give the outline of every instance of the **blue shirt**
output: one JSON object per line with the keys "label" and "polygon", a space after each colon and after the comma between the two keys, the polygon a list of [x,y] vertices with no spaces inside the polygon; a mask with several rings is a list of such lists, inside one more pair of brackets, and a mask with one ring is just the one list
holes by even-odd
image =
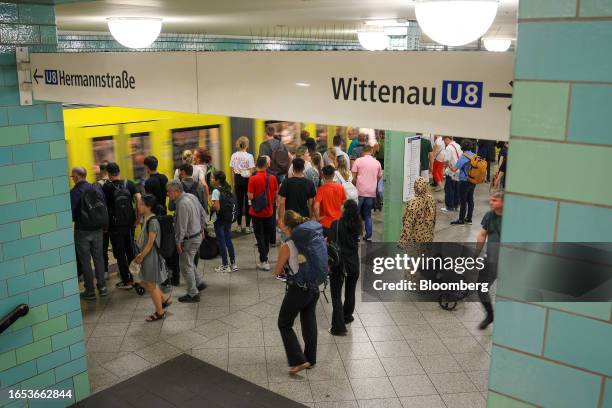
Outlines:
{"label": "blue shirt", "polygon": [[[468,181],[468,177],[470,169],[470,158],[474,156],[472,152],[467,149],[462,156],[458,160],[454,166],[459,170],[459,181]],[[466,157],[466,155],[470,157]]]}

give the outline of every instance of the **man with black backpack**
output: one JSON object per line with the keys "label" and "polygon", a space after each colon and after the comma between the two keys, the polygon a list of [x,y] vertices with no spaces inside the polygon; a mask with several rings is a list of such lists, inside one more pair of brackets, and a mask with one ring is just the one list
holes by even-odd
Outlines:
{"label": "man with black backpack", "polygon": [[116,284],[117,288],[129,290],[133,288],[133,278],[129,270],[129,265],[135,256],[134,251],[134,239],[133,241],[134,228],[139,217],[133,205],[140,199],[140,194],[132,181],[121,179],[119,166],[116,163],[112,162],[106,165],[110,180],[103,186],[103,190],[109,210],[109,234],[113,252],[116,259],[121,277],[121,281]]}
{"label": "man with black backpack", "polygon": [[196,197],[206,212],[208,213],[208,196],[207,191],[199,181],[193,179],[193,165],[185,163],[179,167],[179,178],[183,186],[184,192],[192,194]]}
{"label": "man with black backpack", "polygon": [[289,153],[287,147],[279,140],[275,138],[275,130],[272,126],[268,126],[266,129],[265,141],[260,144],[258,157],[266,156],[270,158],[270,162],[269,171],[276,176],[278,184],[281,184],[288,172],[291,163]]}
{"label": "man with black backpack", "polygon": [[74,186],[70,192],[72,215],[74,223],[74,239],[77,256],[84,278],[85,291],[80,294],[82,298],[88,300],[96,300],[96,296],[93,283],[94,275],[91,264],[93,258],[97,286],[100,296],[108,295],[105,279],[105,271],[103,253],[103,229],[108,223],[108,214],[104,195],[98,184],[91,184],[86,181],[87,171],[82,167],[75,167],[70,171]]}

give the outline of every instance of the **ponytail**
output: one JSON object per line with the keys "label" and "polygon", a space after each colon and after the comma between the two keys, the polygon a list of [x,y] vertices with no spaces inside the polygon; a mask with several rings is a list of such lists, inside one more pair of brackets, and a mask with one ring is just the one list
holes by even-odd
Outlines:
{"label": "ponytail", "polygon": [[288,227],[292,229],[303,223],[308,221],[309,219],[306,217],[301,216],[300,214],[292,210],[289,210],[285,212],[283,219],[284,224]]}

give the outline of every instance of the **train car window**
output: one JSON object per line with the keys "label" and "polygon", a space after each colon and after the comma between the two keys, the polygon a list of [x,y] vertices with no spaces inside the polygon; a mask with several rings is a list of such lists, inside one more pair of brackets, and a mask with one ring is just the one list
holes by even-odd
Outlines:
{"label": "train car window", "polygon": [[[266,127],[271,126],[275,129],[275,133],[280,140],[292,151],[296,151],[294,150],[304,142],[301,138],[302,123],[298,122],[274,121],[273,120],[264,122]],[[314,137],[314,134],[309,136]]]}
{"label": "train car window", "polygon": [[132,159],[133,173],[133,178],[136,183],[141,184],[146,178],[146,173],[144,163],[144,158],[150,154],[150,136],[149,132],[143,132],[141,133],[137,133],[131,134],[129,139],[130,151]]}
{"label": "train car window", "polygon": [[174,167],[178,168],[182,163],[181,157],[184,150],[193,150],[197,148],[203,148],[207,150],[212,157],[212,165],[218,169],[221,168],[220,126],[208,126],[204,127],[199,127],[179,129],[172,129],[173,157]]}
{"label": "train car window", "polygon": [[94,161],[93,172],[96,176],[96,180],[99,180],[100,176],[99,168],[99,164],[105,162],[115,162],[114,143],[112,136],[104,136],[100,137],[94,137],[92,140],[93,155]]}

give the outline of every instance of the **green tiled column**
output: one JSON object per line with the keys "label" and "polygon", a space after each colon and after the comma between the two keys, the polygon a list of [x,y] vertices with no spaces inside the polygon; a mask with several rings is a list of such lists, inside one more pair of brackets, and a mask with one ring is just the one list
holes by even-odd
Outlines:
{"label": "green tiled column", "polygon": [[27,316],[19,320],[0,336],[0,406],[45,405],[38,401],[10,401],[8,395],[9,389],[62,389],[71,391],[73,397],[59,401],[53,401],[53,406],[67,406],[89,395],[89,388],[72,232],[62,111],[61,104],[36,102],[31,106],[20,106],[16,75],[14,46],[19,45],[35,48],[53,46],[56,42],[54,7],[49,5],[0,3],[0,317],[22,303],[28,304],[31,309]]}
{"label": "green tiled column", "polygon": [[[520,0],[519,23],[506,201],[502,239],[507,242],[612,242],[612,59],[612,0]],[[489,385],[488,407],[556,407],[612,408],[612,352],[612,312],[610,303],[526,303],[518,299],[498,299]],[[530,255],[517,250],[512,259],[514,265],[500,264],[500,293],[504,293],[503,274],[528,271]]]}

